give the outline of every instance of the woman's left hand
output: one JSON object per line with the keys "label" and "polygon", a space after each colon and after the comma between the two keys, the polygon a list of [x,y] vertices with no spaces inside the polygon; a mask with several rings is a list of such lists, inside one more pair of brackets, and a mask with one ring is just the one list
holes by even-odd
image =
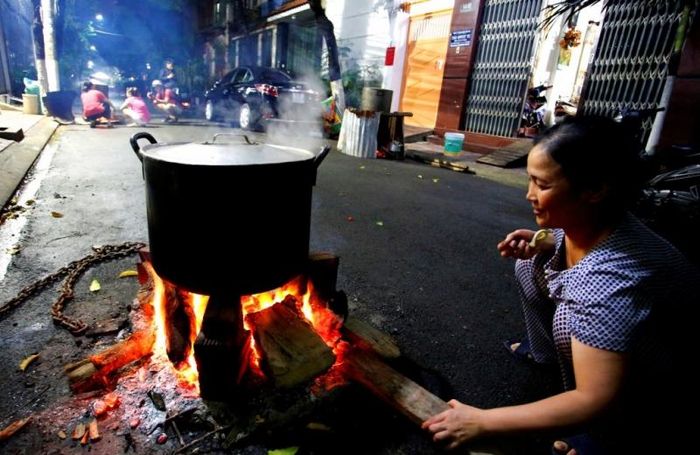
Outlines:
{"label": "woman's left hand", "polygon": [[433,434],[433,440],[438,443],[444,444],[446,448],[453,449],[461,445],[467,441],[474,439],[484,434],[483,426],[479,420],[484,411],[474,407],[463,404],[456,400],[450,400],[448,403],[451,409],[447,410],[428,419],[422,424],[422,428],[429,431]]}

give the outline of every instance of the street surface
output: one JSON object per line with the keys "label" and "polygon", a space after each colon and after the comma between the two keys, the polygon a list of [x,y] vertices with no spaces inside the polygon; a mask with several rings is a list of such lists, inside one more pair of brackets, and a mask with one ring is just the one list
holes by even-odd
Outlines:
{"label": "street surface", "polygon": [[[311,251],[330,251],[340,256],[338,287],[347,293],[352,315],[371,323],[395,338],[407,362],[414,366],[406,373],[445,400],[455,398],[481,408],[519,403],[541,397],[557,389],[557,373],[538,371],[510,357],[501,344],[505,339],[522,337],[524,330],[513,275],[513,261],[500,258],[495,245],[511,229],[535,226],[523,190],[478,177],[407,161],[403,162],[353,158],[333,150],[320,166],[314,191],[311,227]],[[144,185],[140,165],[129,144],[129,137],[140,130],[149,131],[160,143],[206,141],[223,128],[185,125],[160,125],[144,129],[129,128],[91,129],[84,125],[61,126],[44,152],[39,185],[35,188],[34,203],[23,215],[21,230],[7,235],[7,226],[0,227],[11,244],[2,251],[0,302],[6,302],[24,286],[90,253],[93,245],[116,244],[128,241],[148,241]],[[8,416],[34,395],[25,375],[17,370],[17,363],[29,353],[43,351],[50,342],[72,347],[72,336],[51,323],[49,309],[56,290],[51,289],[28,301],[0,323],[2,336],[0,388],[3,394],[0,417]],[[134,297],[137,285],[103,277],[101,286],[114,289],[111,299],[102,298],[106,315],[121,311]],[[57,394],[68,394],[64,378],[59,373],[49,378],[41,375],[73,359],[46,359],[33,382],[52,381]],[[325,140],[290,136],[275,138],[252,134],[259,139],[318,151]],[[191,206],[182,217],[195,217],[206,223],[208,215]],[[81,296],[88,296],[87,287],[94,272],[89,272],[79,284]],[[111,268],[117,272],[135,261],[134,255]],[[423,448],[414,452],[404,446],[403,453],[425,453]],[[18,248],[13,256],[6,254],[7,248]],[[227,195],[211,195],[225,200]]]}

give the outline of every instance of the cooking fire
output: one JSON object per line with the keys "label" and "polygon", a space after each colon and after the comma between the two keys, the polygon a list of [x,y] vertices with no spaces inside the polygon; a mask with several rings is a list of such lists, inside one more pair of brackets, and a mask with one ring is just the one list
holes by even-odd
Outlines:
{"label": "cooking fire", "polygon": [[[113,439],[120,428],[130,429],[117,434],[135,443],[131,435],[135,431],[153,438],[157,445],[175,438],[179,447],[176,453],[191,449],[220,434],[225,447],[243,444],[252,435],[291,424],[333,391],[355,382],[417,423],[447,406],[444,402],[384,363],[400,355],[391,338],[348,315],[344,293],[335,290],[338,258],[330,254],[311,254],[303,272],[276,289],[249,295],[200,295],[183,289],[159,276],[152,264],[150,251],[141,249],[138,276],[141,287],[132,306],[132,333],[127,338],[83,360],[66,365],[65,371],[75,399],[60,406],[83,416],[73,420],[63,436],[83,445],[96,444],[106,435]],[[203,415],[210,420],[208,431],[198,437],[184,437],[181,428],[189,428]],[[213,418],[211,404],[222,402],[230,416]],[[57,422],[59,407],[46,411],[45,417]],[[280,411],[273,408],[283,401],[288,408],[291,399],[291,410]]]}

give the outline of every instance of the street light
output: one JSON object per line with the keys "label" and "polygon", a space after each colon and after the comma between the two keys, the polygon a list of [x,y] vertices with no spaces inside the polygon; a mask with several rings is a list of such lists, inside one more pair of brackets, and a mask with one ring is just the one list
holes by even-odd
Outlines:
{"label": "street light", "polygon": [[104,20],[104,16],[100,13],[97,13],[95,16],[96,21],[101,22]]}

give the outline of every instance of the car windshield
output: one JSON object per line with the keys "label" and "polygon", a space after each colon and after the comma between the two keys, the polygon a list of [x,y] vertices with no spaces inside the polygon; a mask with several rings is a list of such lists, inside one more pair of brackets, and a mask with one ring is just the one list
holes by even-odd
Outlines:
{"label": "car windshield", "polygon": [[291,77],[285,73],[277,70],[271,69],[264,69],[260,74],[260,80],[269,83],[280,83],[289,82],[291,79]]}

